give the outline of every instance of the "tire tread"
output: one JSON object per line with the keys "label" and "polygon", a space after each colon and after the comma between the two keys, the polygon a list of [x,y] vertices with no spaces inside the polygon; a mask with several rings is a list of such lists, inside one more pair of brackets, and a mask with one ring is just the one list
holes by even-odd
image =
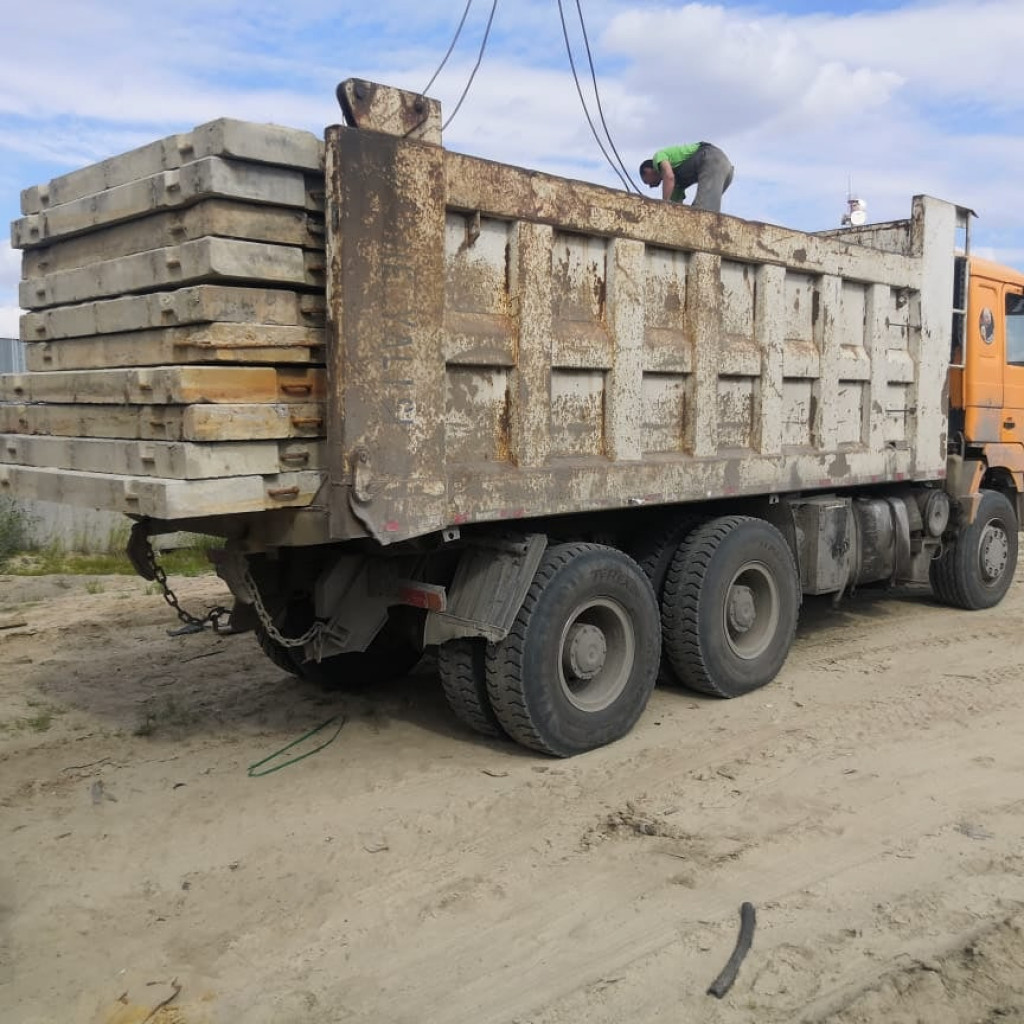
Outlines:
{"label": "tire tread", "polygon": [[443,693],[450,709],[458,720],[478,734],[493,737],[506,735],[491,704],[487,689],[486,674],[486,644],[484,640],[473,638],[461,638],[448,641],[438,648],[437,662]]}

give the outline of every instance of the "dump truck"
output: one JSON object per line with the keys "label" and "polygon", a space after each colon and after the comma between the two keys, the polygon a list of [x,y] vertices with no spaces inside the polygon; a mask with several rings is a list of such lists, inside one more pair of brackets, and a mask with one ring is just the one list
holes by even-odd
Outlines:
{"label": "dump truck", "polygon": [[860,587],[929,582],[938,600],[971,611],[997,605],[1014,577],[1024,478],[1024,275],[970,255],[970,209],[918,195],[906,220],[811,233],[699,210],[445,150],[437,100],[353,78],[338,87],[344,122],[318,137],[291,129],[221,119],[25,191],[11,238],[24,252],[21,298],[28,370],[0,382],[1,488],[17,496],[121,511],[134,520],[129,552],[142,575],[165,582],[149,540],[182,529],[224,539],[215,564],[234,597],[231,627],[252,630],[269,659],[294,676],[346,687],[401,676],[431,647],[451,711],[471,729],[564,757],[622,738],[637,722],[657,681],[733,698],[769,684],[786,662],[804,595],[845,595]]}

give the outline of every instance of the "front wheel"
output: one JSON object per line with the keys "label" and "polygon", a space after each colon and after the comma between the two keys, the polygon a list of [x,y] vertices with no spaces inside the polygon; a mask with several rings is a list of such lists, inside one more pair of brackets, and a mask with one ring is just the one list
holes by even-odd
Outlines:
{"label": "front wheel", "polygon": [[944,603],[967,610],[978,610],[993,607],[1005,596],[1014,576],[1018,553],[1018,522],[1013,506],[1006,496],[997,491],[983,490],[974,521],[961,526],[953,543],[944,548],[940,556],[931,563],[929,576],[933,592]]}
{"label": "front wheel", "polygon": [[486,676],[491,705],[502,727],[514,740],[541,752],[566,757],[601,746],[626,735],[641,715],[653,690],[660,660],[660,636],[657,603],[650,583],[634,560],[611,547],[573,542],[548,548],[508,637],[487,647]]}
{"label": "front wheel", "polygon": [[695,529],[677,550],[667,574],[662,597],[662,619],[664,643],[670,662],[684,684],[696,690],[727,698],[743,695],[770,682],[781,668],[789,652],[796,627],[801,594],[793,556],[782,534],[767,521],[744,516],[726,516],[711,521]]}

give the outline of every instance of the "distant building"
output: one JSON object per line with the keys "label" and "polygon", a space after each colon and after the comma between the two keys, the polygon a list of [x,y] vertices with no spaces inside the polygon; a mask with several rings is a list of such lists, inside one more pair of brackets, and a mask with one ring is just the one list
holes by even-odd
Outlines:
{"label": "distant building", "polygon": [[0,338],[0,373],[21,372],[25,371],[25,352],[23,343],[15,338]]}

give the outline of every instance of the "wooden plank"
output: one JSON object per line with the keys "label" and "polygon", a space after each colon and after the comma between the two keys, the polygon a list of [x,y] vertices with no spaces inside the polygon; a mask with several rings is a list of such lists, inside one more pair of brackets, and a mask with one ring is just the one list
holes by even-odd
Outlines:
{"label": "wooden plank", "polygon": [[316,172],[323,166],[323,142],[310,132],[276,125],[251,123],[222,118],[199,126],[187,133],[176,134],[56,178],[47,183],[24,190],[21,195],[21,213],[26,214],[37,213],[49,207],[63,204],[169,170],[206,157],[219,156]]}
{"label": "wooden plank", "polygon": [[0,434],[0,463],[91,472],[188,479],[274,474],[291,471],[321,469],[323,462],[323,441],[242,441],[201,444],[190,442],[150,441],[87,438],[69,438],[40,435]]}
{"label": "wooden plank", "polygon": [[307,367],[161,366],[152,368],[106,369],[8,374],[0,375],[0,401],[101,404],[189,405],[199,403],[232,404],[306,402],[322,399],[325,387],[325,371]]}
{"label": "wooden plank", "polygon": [[222,238],[205,238],[175,246],[169,246],[21,282],[18,295],[23,309],[37,309],[138,292],[152,291],[174,285],[210,282],[250,282],[258,285],[324,288],[324,255],[293,247]]}
{"label": "wooden plank", "polygon": [[170,520],[308,506],[323,483],[324,474],[314,471],[287,473],[265,476],[240,476],[207,480],[174,480],[0,464],[0,493],[14,493],[24,499],[79,505]]}
{"label": "wooden plank", "polygon": [[260,325],[322,327],[325,319],[325,297],[321,294],[306,294],[286,289],[205,284],[145,295],[135,295],[24,314],[21,319],[21,340],[28,342],[137,331],[191,324],[222,322]]}
{"label": "wooden plank", "polygon": [[13,222],[11,226],[11,245],[15,248],[31,248],[50,244],[54,241],[113,225],[142,218],[159,211],[187,207],[209,198],[222,197],[268,205],[322,211],[322,176],[308,175],[303,171],[209,157],[168,170],[31,214]]}
{"label": "wooden plank", "polygon": [[323,329],[313,328],[216,323],[185,328],[171,328],[52,341],[28,343],[24,346],[26,366],[30,372],[195,363],[294,364],[323,363]]}
{"label": "wooden plank", "polygon": [[324,407],[322,403],[298,404],[257,404],[178,406],[109,406],[0,404],[0,432],[5,433],[132,439],[211,441],[257,440],[285,438],[314,438],[323,436]]}
{"label": "wooden plank", "polygon": [[222,199],[209,199],[187,209],[162,212],[144,218],[55,242],[50,245],[25,251],[22,256],[22,278],[30,279],[171,245],[175,245],[209,236],[232,238],[320,250],[324,247],[323,217],[302,210],[265,206]]}

